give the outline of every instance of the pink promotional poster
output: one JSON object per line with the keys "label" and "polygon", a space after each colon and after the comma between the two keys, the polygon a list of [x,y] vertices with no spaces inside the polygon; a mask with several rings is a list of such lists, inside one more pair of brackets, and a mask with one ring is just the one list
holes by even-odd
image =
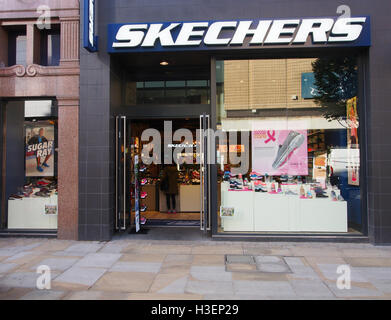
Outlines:
{"label": "pink promotional poster", "polygon": [[253,130],[252,135],[252,160],[253,170],[259,174],[272,176],[291,175],[295,176],[300,175],[304,176],[308,175],[308,157],[307,130]]}

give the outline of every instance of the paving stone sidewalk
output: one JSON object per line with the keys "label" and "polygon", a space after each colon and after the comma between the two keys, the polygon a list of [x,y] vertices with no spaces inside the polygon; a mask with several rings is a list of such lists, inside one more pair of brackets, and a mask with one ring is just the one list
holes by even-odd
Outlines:
{"label": "paving stone sidewalk", "polygon": [[[209,241],[197,242],[118,240],[110,242],[81,242],[46,239],[0,238],[0,300],[14,300],[18,299],[39,300],[182,300],[193,299],[218,300],[323,299],[391,299],[391,247],[377,247],[367,244],[309,243],[274,243],[218,242]],[[37,290],[36,285],[38,277],[37,268],[43,265],[49,266],[51,270],[51,290]],[[339,290],[336,281],[341,275],[336,272],[340,266],[349,266],[351,274],[351,289]]]}

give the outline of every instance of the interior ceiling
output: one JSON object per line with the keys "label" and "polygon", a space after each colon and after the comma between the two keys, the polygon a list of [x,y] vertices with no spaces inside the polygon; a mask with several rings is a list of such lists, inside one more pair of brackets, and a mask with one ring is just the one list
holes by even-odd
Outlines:
{"label": "interior ceiling", "polygon": [[[124,72],[126,77],[137,81],[160,80],[197,80],[199,79],[206,80],[210,79],[210,57],[208,54],[201,52],[192,53],[184,52],[174,52],[170,53],[160,53],[116,54],[111,57],[112,61],[114,61],[118,69]],[[166,67],[159,64],[163,61],[165,61],[169,63]]]}

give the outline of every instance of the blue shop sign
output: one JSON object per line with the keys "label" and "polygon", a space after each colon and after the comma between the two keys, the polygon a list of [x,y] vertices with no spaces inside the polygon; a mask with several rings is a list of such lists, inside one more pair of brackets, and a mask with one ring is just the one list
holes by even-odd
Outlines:
{"label": "blue shop sign", "polygon": [[90,52],[94,52],[98,51],[98,38],[95,34],[96,12],[96,0],[84,0],[84,19],[83,42],[83,47]]}
{"label": "blue shop sign", "polygon": [[247,20],[183,22],[145,23],[113,24],[108,25],[108,41],[107,48],[109,53],[126,52],[169,51],[192,50],[250,49],[255,49],[271,47],[277,48],[296,47],[366,47],[371,45],[370,28],[370,17],[363,16],[346,18],[341,17],[327,18],[313,18],[278,20]]}

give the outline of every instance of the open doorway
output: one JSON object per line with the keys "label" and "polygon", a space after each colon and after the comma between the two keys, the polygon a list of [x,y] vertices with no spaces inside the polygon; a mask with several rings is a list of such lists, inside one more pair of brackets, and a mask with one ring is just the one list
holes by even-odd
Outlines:
{"label": "open doorway", "polygon": [[[139,168],[140,182],[140,195],[141,201],[140,205],[141,219],[146,226],[199,226],[200,222],[201,199],[200,180],[200,165],[196,163],[197,151],[197,140],[182,142],[192,146],[193,152],[190,156],[194,159],[193,163],[176,164],[175,161],[172,165],[157,164],[153,163],[149,165],[141,163]],[[142,151],[147,143],[141,140],[141,136],[145,130],[152,128],[160,132],[162,139],[161,144],[163,148],[164,140],[164,122],[171,122],[173,130],[186,129],[191,131],[193,137],[196,137],[196,130],[200,128],[198,119],[188,119],[173,119],[141,120],[129,121],[131,141],[141,145],[135,146]],[[172,152],[177,145],[172,144],[167,146]],[[134,218],[136,212],[132,211],[132,217]],[[162,185],[163,180],[165,182],[166,188]],[[131,207],[135,207],[133,199]]]}
{"label": "open doorway", "polygon": [[[144,119],[128,119],[124,117],[118,117],[116,126],[118,132],[117,143],[116,230],[138,232],[152,228],[163,227],[190,228],[208,231],[210,223],[206,216],[209,212],[208,207],[208,191],[206,187],[209,182],[205,175],[209,171],[204,168],[202,159],[205,153],[202,146],[205,140],[200,138],[203,126],[202,118]],[[155,138],[146,139],[143,135],[148,130],[152,130],[156,134]],[[175,134],[181,130],[188,134],[177,140]],[[170,135],[174,132],[174,136],[167,137],[167,126],[170,126]],[[144,161],[148,158],[154,161]]]}

